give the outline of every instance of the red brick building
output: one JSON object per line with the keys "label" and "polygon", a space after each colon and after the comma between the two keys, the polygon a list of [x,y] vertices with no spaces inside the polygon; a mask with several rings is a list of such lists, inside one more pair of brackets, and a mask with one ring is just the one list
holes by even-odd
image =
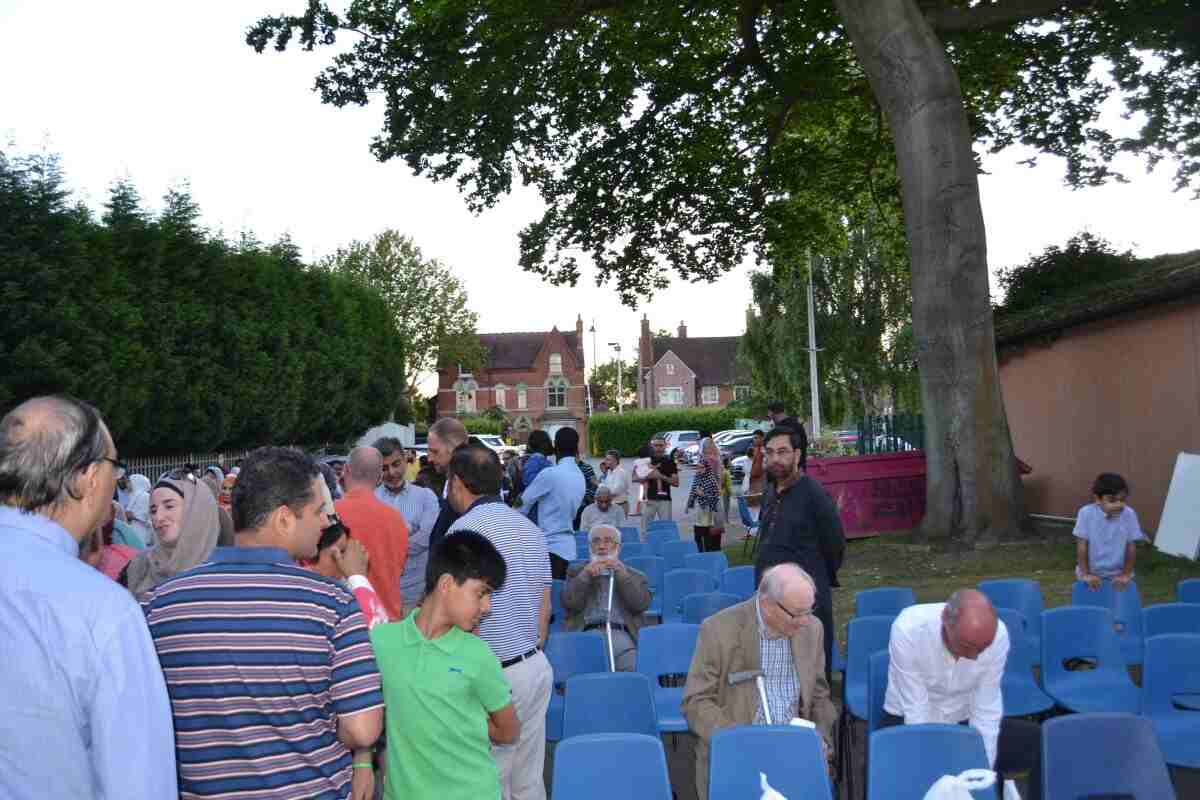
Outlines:
{"label": "red brick building", "polygon": [[750,390],[749,373],[738,361],[739,337],[688,337],[686,323],[680,322],[676,337],[657,337],[652,335],[648,319],[644,315],[639,339],[639,368],[638,407],[645,408],[725,407],[736,400],[748,399]]}
{"label": "red brick building", "polygon": [[479,338],[487,353],[484,366],[472,374],[454,366],[443,366],[439,371],[438,416],[461,416],[480,413],[494,406],[505,412],[514,441],[525,442],[530,431],[541,428],[552,436],[561,427],[572,427],[579,431],[582,443],[587,441],[587,391],[583,350],[583,321],[578,317],[574,330],[565,334],[556,327],[549,331],[480,334]]}

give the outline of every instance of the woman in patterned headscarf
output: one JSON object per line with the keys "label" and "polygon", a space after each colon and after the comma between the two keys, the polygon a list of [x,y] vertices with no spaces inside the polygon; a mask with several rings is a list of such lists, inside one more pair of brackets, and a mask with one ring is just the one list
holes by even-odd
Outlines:
{"label": "woman in patterned headscarf", "polygon": [[700,458],[697,471],[687,502],[688,511],[696,507],[694,522],[694,536],[699,552],[720,551],[724,528],[723,522],[717,517],[720,507],[720,486],[723,468],[719,450],[711,438],[706,438],[700,442]]}
{"label": "woman in patterned headscarf", "polygon": [[171,577],[204,562],[216,547],[221,528],[216,497],[191,471],[176,477],[163,477],[155,486],[151,495],[150,514],[156,537],[156,546],[134,558],[125,569],[122,582],[137,597]]}

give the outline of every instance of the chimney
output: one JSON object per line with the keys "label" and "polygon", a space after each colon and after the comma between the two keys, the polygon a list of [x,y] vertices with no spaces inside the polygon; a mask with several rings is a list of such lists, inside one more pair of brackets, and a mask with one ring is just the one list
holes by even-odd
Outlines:
{"label": "chimney", "polygon": [[582,346],[584,329],[581,315],[577,315],[576,328],[576,332],[580,346]]}
{"label": "chimney", "polygon": [[685,322],[681,321],[678,328],[678,338],[683,339],[687,339],[687,328]]}

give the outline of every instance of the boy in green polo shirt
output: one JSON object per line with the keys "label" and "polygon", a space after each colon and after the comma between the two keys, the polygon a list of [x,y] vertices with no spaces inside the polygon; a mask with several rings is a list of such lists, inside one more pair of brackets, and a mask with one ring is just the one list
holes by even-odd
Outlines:
{"label": "boy in green polo shirt", "polygon": [[463,530],[445,538],[432,550],[426,577],[426,595],[421,606],[401,622],[377,625],[371,631],[371,639],[382,680],[386,710],[387,766],[384,796],[386,800],[499,800],[501,792],[498,770],[490,754],[490,742],[507,745],[518,738],[519,724],[511,698],[511,691],[500,664],[488,645],[472,633],[489,610],[491,592],[501,589],[507,572],[504,560],[491,542],[478,533]]}

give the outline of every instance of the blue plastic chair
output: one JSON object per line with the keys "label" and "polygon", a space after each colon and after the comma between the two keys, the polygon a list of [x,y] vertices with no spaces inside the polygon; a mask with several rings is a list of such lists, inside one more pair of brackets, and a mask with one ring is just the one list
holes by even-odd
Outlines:
{"label": "blue plastic chair", "polygon": [[749,549],[749,553],[753,554],[757,549],[759,521],[755,519],[750,512],[748,503],[745,497],[738,495],[737,500],[740,520],[746,529],[747,535],[743,545],[743,555],[747,555],[747,549]]}
{"label": "blue plastic chair", "polygon": [[719,592],[708,592],[686,595],[683,601],[683,623],[700,625],[706,619],[724,609],[742,602],[736,595]]}
{"label": "blue plastic chair", "polygon": [[890,657],[887,649],[874,652],[870,655],[868,665],[868,701],[867,728],[868,734],[880,729],[885,712],[884,707],[888,682],[888,675],[890,664]]}
{"label": "blue plastic chair", "polygon": [[697,570],[676,569],[667,571],[664,577],[664,586],[662,594],[662,622],[682,622],[684,598],[688,595],[716,591],[716,584],[710,573]]}
{"label": "blue plastic chair", "polygon": [[703,553],[691,553],[684,556],[683,568],[709,571],[720,586],[724,572],[729,568],[728,560],[724,552],[707,552]]}
{"label": "blue plastic chair", "polygon": [[647,534],[652,532],[669,533],[673,534],[675,538],[679,538],[680,530],[677,522],[673,520],[654,520],[649,523],[646,528]]}
{"label": "blue plastic chair", "polygon": [[681,541],[677,532],[673,530],[648,530],[646,540],[654,554],[661,557],[663,554],[663,549],[668,543]]}
{"label": "blue plastic chair", "polygon": [[590,546],[589,535],[586,533],[575,533],[576,549],[576,559],[586,559],[590,554]]}
{"label": "blue plastic chair", "polygon": [[661,553],[666,562],[666,567],[668,571],[685,568],[684,560],[686,556],[699,553],[695,542],[679,540],[665,543],[662,548]]}
{"label": "blue plastic chair", "polygon": [[868,695],[869,661],[871,654],[881,650],[888,651],[891,627],[895,617],[886,615],[851,618],[847,628],[848,651],[844,683],[845,705],[850,714],[857,719],[864,720],[868,719]]}
{"label": "blue plastic chair", "polygon": [[1193,578],[1180,581],[1177,585],[1177,601],[1185,603],[1200,603],[1200,578]]}
{"label": "blue plastic chair", "polygon": [[1039,582],[1027,579],[1013,578],[981,581],[977,588],[986,595],[996,609],[1007,608],[1015,609],[1023,615],[1025,622],[1025,634],[1036,664],[1040,662],[1041,644],[1041,614],[1044,609],[1044,601]]}
{"label": "blue plastic chair", "polygon": [[[870,739],[867,784],[867,800],[922,800],[931,786],[945,774],[956,775],[968,769],[986,769],[990,767],[982,737],[975,729],[968,726],[939,724],[922,724],[890,727],[872,733]],[[995,788],[972,793],[979,800],[996,800]]]}
{"label": "blue plastic chair", "polygon": [[635,526],[622,526],[619,528],[621,535],[621,541],[623,546],[628,544],[635,543],[641,544],[641,534],[639,528]]}
{"label": "blue plastic chair", "polygon": [[1114,627],[1126,665],[1142,664],[1143,639],[1142,628],[1142,607],[1140,595],[1135,581],[1131,581],[1124,590],[1117,591],[1110,580],[1104,580],[1099,590],[1090,590],[1084,581],[1076,581],[1072,588],[1072,606],[1096,606],[1109,609],[1112,613]]}
{"label": "blue plastic chair", "polygon": [[1128,713],[1090,713],[1063,716],[1047,720],[1042,726],[1043,797],[1047,799],[1126,795],[1157,800],[1175,800],[1176,795],[1151,721]]}
{"label": "blue plastic chair", "polygon": [[608,672],[576,675],[567,680],[563,719],[562,739],[566,740],[573,736],[597,733],[638,733],[658,737],[658,727],[651,684],[647,676],[634,672]]}
{"label": "blue plastic chair", "polygon": [[[1043,611],[1043,627],[1041,677],[1044,690],[1060,706],[1076,713],[1112,711],[1137,712],[1140,705],[1139,690],[1130,679],[1113,626],[1113,615],[1105,608],[1089,606],[1068,606]],[[1071,671],[1063,663],[1074,658],[1095,659],[1095,669]]]}
{"label": "blue plastic chair", "polygon": [[1007,629],[1010,643],[1010,647],[1001,682],[1001,690],[1004,716],[1013,717],[1036,715],[1051,710],[1054,706],[1054,700],[1042,690],[1035,681],[1033,671],[1035,659],[1030,649],[1030,638],[1026,634],[1027,628],[1024,616],[1020,611],[1002,606],[997,612]]}
{"label": "blue plastic chair", "polygon": [[1142,675],[1142,715],[1152,721],[1166,764],[1194,769],[1200,768],[1200,712],[1177,709],[1173,697],[1178,694],[1200,696],[1200,634],[1164,634],[1148,638],[1145,643],[1145,659]]}
{"label": "blue plastic chair", "polygon": [[546,737],[547,741],[556,741],[562,738],[565,684],[572,677],[583,674],[607,672],[609,667],[604,639],[595,632],[560,632],[547,638],[544,652],[553,669],[554,683],[547,712]]}
{"label": "blue plastic chair", "polygon": [[756,588],[754,580],[755,576],[755,568],[751,565],[732,567],[724,571],[721,576],[721,591],[736,595],[742,599],[749,599],[755,592]]}
{"label": "blue plastic chair", "polygon": [[554,770],[552,780],[552,797],[568,800],[611,800],[615,798],[638,798],[642,800],[673,800],[663,745],[657,736],[633,734],[594,734],[574,737],[557,745],[554,755]]}
{"label": "blue plastic chair", "polygon": [[658,728],[661,733],[675,733],[688,731],[688,725],[680,709],[686,676],[689,671],[699,632],[699,626],[680,623],[667,623],[642,628],[639,634],[637,652],[636,671],[651,680]]}
{"label": "blue plastic chair", "polygon": [[552,613],[553,618],[550,627],[550,632],[558,632],[566,630],[566,625],[567,613],[562,603],[562,591],[565,584],[564,580],[556,579],[552,581],[551,593]]}
{"label": "blue plastic chair", "polygon": [[636,569],[646,575],[651,593],[651,603],[645,614],[662,618],[662,603],[665,571],[665,563],[663,559],[655,556],[645,556],[643,557],[631,557],[622,559],[627,566]]}
{"label": "blue plastic chair", "polygon": [[637,542],[630,542],[621,546],[620,551],[620,557],[622,561],[627,563],[629,558],[651,557],[653,553],[648,545]]}
{"label": "blue plastic chair", "polygon": [[761,796],[760,773],[765,774],[771,786],[783,796],[808,800],[832,800],[832,793],[819,736],[815,730],[790,726],[740,726],[717,730],[711,740],[708,800],[741,800]]}
{"label": "blue plastic chair", "polygon": [[1200,603],[1169,603],[1149,606],[1143,609],[1143,633],[1146,640],[1154,636],[1173,633],[1200,633]]}
{"label": "blue plastic chair", "polygon": [[894,617],[906,608],[916,604],[915,594],[911,588],[903,587],[881,587],[858,592],[855,596],[855,617],[879,616],[886,615]]}

